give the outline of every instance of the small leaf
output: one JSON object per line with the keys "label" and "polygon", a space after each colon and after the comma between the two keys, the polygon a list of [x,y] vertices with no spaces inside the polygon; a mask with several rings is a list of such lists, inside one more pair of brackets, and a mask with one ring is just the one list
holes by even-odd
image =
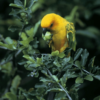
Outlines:
{"label": "small leaf", "polygon": [[57,94],[56,92],[55,99],[53,100],[67,100],[66,95],[66,93],[64,92],[58,92]]}
{"label": "small leaf", "polygon": [[59,81],[57,77],[58,76],[53,75],[52,76],[57,83]]}
{"label": "small leaf", "polygon": [[65,56],[64,52],[59,53],[59,56],[57,56],[61,58],[65,57]]}
{"label": "small leaf", "polygon": [[48,84],[48,82],[53,83],[55,82],[53,81],[52,80],[48,78],[40,77],[40,81],[45,82],[43,83],[47,82]]}
{"label": "small leaf", "polygon": [[23,7],[16,4],[11,3],[9,6],[15,7],[18,8],[23,9]]}
{"label": "small leaf", "polygon": [[58,60],[56,60],[52,63],[58,67],[61,67],[60,62],[59,64]]}
{"label": "small leaf", "polygon": [[28,5],[29,9],[31,9],[33,5],[37,0],[30,0],[29,7]]}
{"label": "small leaf", "polygon": [[[41,22],[40,20],[35,24],[33,32],[34,34],[33,38],[35,36],[36,32],[37,32]],[[36,0],[35,0],[34,1],[38,1]],[[33,1],[33,0],[32,0],[32,1]]]}
{"label": "small leaf", "polygon": [[59,55],[59,51],[57,50],[55,51],[54,51],[50,54],[53,56],[58,56]]}
{"label": "small leaf", "polygon": [[96,97],[92,100],[100,100],[100,95]]}
{"label": "small leaf", "polygon": [[77,34],[89,37],[89,38],[93,38],[96,39],[97,37],[95,34],[90,32],[86,30],[77,30],[76,33]]}
{"label": "small leaf", "polygon": [[23,6],[23,3],[19,0],[14,0],[14,3],[20,6]]}
{"label": "small leaf", "polygon": [[83,50],[82,48],[79,48],[76,52],[74,56],[74,61],[78,59],[81,54]]}
{"label": "small leaf", "polygon": [[78,68],[81,69],[81,65],[79,61],[75,61],[75,66],[76,64]]}
{"label": "small leaf", "polygon": [[6,40],[7,44],[12,44],[13,42],[13,41],[10,37],[6,37],[5,42]]}
{"label": "small leaf", "polygon": [[64,66],[65,68],[65,64],[66,66],[69,61],[70,61],[71,57],[69,56],[70,57],[63,58],[61,63],[63,67]]}
{"label": "small leaf", "polygon": [[22,56],[33,63],[35,63],[35,62],[32,57],[31,57],[28,55],[24,55]]}
{"label": "small leaf", "polygon": [[95,56],[92,58],[91,57],[90,63],[89,61],[88,67],[93,67],[95,58]]}
{"label": "small leaf", "polygon": [[8,29],[9,31],[14,32],[19,29],[18,27],[10,26]]}
{"label": "small leaf", "polygon": [[65,71],[70,68],[71,68],[73,64],[72,63],[68,63],[63,69],[63,71]]}
{"label": "small leaf", "polygon": [[37,65],[37,67],[42,65],[43,64],[42,59],[43,58],[36,58],[37,60],[36,64],[37,63],[36,67]]}
{"label": "small leaf", "polygon": [[24,40],[28,39],[27,38],[26,34],[23,32],[18,34],[21,34],[21,38]]}
{"label": "small leaf", "polygon": [[50,88],[52,89],[48,89],[46,92],[46,94],[49,92],[63,92],[63,90],[59,88]]}
{"label": "small leaf", "polygon": [[10,100],[17,100],[17,96],[14,94],[10,92],[8,92],[2,97],[7,99]]}
{"label": "small leaf", "polygon": [[99,80],[100,82],[100,75],[96,75],[94,76],[93,77]]}
{"label": "small leaf", "polygon": [[89,81],[93,81],[93,77],[91,75],[87,75],[84,79]]}
{"label": "small leaf", "polygon": [[83,83],[83,78],[77,77],[75,81],[75,83]]}
{"label": "small leaf", "polygon": [[18,75],[16,75],[13,80],[11,86],[10,90],[11,90],[12,93],[16,94],[16,91],[20,83],[21,79],[22,78]]}
{"label": "small leaf", "polygon": [[19,65],[23,65],[26,64],[26,61],[21,61],[23,62],[18,62]]}
{"label": "small leaf", "polygon": [[44,84],[37,84],[36,83],[35,88],[46,88],[48,87]]}
{"label": "small leaf", "polygon": [[82,67],[84,67],[87,61],[87,59],[89,55],[89,54],[86,49],[85,49],[81,55],[81,63]]}

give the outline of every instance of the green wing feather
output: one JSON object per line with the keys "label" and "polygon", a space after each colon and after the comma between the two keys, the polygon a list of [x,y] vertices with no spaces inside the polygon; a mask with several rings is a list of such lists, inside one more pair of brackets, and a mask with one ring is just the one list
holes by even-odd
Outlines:
{"label": "green wing feather", "polygon": [[67,31],[67,35],[69,46],[69,48],[72,48],[75,52],[76,48],[76,43],[75,32],[75,28],[73,23],[69,22],[66,27]]}

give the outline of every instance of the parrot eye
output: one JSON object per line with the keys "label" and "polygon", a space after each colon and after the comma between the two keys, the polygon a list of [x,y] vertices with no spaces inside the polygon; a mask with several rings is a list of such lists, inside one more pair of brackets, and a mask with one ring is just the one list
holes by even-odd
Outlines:
{"label": "parrot eye", "polygon": [[51,28],[53,26],[53,22],[50,26]]}

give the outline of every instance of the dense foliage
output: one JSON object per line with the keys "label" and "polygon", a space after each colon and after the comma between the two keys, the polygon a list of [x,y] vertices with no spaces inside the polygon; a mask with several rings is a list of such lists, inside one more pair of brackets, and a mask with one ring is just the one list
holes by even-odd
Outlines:
{"label": "dense foliage", "polygon": [[[100,10],[100,0],[48,0],[48,2],[45,0],[7,0],[5,1],[1,0],[0,13],[1,11],[0,20],[0,77],[0,100],[58,100],[100,100],[100,93],[98,92],[100,88],[100,66],[99,68],[100,62],[100,34],[99,24]],[[52,52],[42,37],[42,30],[40,26],[40,22],[42,17],[46,14],[52,12],[59,14],[63,17],[70,22],[73,22],[76,28],[76,35],[77,45],[75,53],[72,50],[72,48],[67,48],[64,52],[60,53],[58,51]],[[72,56],[66,57],[70,51]],[[5,9],[1,6],[4,5]]]}

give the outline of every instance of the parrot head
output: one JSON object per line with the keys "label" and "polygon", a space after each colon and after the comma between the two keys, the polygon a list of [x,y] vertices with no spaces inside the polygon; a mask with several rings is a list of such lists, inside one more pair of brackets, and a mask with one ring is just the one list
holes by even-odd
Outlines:
{"label": "parrot head", "polygon": [[59,15],[52,13],[46,15],[42,18],[41,22],[41,26],[43,29],[43,33],[47,33],[45,32],[50,31],[52,33],[56,30],[57,30],[59,23],[59,22],[56,18],[58,17],[56,16],[60,16]]}

